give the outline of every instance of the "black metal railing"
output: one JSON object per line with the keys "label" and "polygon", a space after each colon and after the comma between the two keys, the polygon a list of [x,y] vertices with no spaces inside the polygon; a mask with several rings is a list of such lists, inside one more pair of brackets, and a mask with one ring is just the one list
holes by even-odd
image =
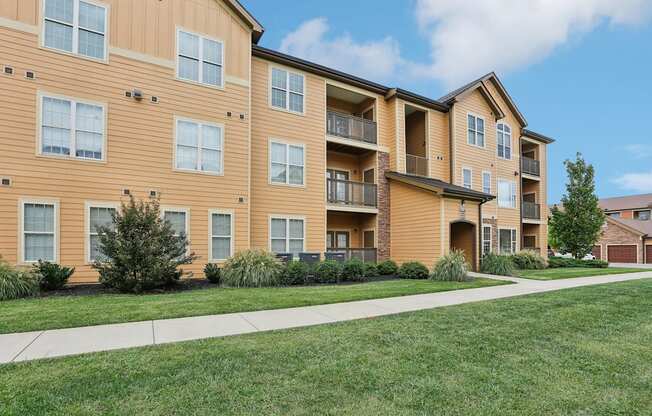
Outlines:
{"label": "black metal railing", "polygon": [[523,156],[521,159],[522,161],[522,171],[523,173],[535,176],[540,176],[540,162],[537,160]]}
{"label": "black metal railing", "polygon": [[428,177],[429,176],[428,172],[429,168],[429,160],[425,157],[408,154],[406,154],[406,173],[416,175]]}
{"label": "black metal railing", "polygon": [[327,193],[328,203],[342,205],[364,207],[377,207],[377,188],[376,184],[336,179],[327,179]]}
{"label": "black metal railing", "polygon": [[327,133],[331,135],[359,141],[371,144],[377,144],[377,126],[376,122],[351,115],[332,111],[327,111]]}
{"label": "black metal railing", "polygon": [[362,260],[364,262],[373,263],[377,262],[377,248],[327,248],[327,252],[337,252],[345,254],[345,260],[356,259]]}
{"label": "black metal railing", "polygon": [[522,210],[523,218],[528,219],[533,219],[537,220],[541,219],[540,210],[540,204],[529,202],[524,201],[522,204]]}

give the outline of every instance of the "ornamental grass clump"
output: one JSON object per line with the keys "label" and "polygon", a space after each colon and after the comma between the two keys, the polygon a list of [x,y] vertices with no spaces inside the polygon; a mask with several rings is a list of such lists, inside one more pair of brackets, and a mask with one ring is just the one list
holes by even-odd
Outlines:
{"label": "ornamental grass clump", "polygon": [[483,258],[481,264],[481,272],[487,274],[503,276],[512,276],[514,272],[514,264],[511,256],[501,255],[496,254],[492,253],[487,253]]}
{"label": "ornamental grass clump", "polygon": [[470,278],[468,274],[469,267],[463,251],[459,250],[453,250],[448,254],[443,256],[438,260],[433,269],[433,273],[431,275],[431,280],[444,281],[452,281],[461,282],[469,280]]}
{"label": "ornamental grass clump", "polygon": [[273,254],[262,250],[243,250],[227,260],[222,270],[222,282],[225,286],[232,287],[264,287],[277,286],[281,284],[281,277],[284,270],[284,266],[279,261]]}
{"label": "ornamental grass clump", "polygon": [[0,257],[0,301],[31,297],[38,295],[39,291],[39,277],[28,271],[17,270],[4,261]]}

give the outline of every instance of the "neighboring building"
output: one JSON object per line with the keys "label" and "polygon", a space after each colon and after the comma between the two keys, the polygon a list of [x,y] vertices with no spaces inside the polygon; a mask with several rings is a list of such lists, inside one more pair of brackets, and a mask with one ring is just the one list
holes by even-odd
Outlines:
{"label": "neighboring building", "polygon": [[607,221],[603,227],[601,239],[594,249],[593,254],[598,258],[617,263],[647,263],[652,264],[652,222],[651,218],[652,208],[652,194],[637,195],[603,199],[598,202],[607,216]]}
{"label": "neighboring building", "polygon": [[77,267],[74,282],[97,280],[89,264],[97,255],[95,225],[102,224],[127,196],[160,198],[164,214],[178,232],[185,232],[200,260],[186,268],[200,276],[204,262],[221,262],[240,249],[259,248],[291,253],[337,250],[371,261],[376,259],[419,260],[430,266],[452,248],[462,248],[476,267],[483,252],[547,248],[546,147],[553,140],[526,129],[527,122],[493,72],[437,100],[391,88],[258,46],[264,28],[235,0],[3,0],[0,4],[0,145],[0,254],[11,263],[24,266],[42,258]]}

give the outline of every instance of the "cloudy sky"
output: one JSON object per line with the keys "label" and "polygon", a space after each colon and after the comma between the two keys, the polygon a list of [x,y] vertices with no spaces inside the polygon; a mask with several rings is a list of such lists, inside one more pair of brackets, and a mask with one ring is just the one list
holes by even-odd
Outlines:
{"label": "cloudy sky", "polygon": [[564,191],[565,173],[562,162],[579,151],[596,167],[598,192],[603,197],[652,191],[652,126],[652,54],[652,0],[330,0],[326,2],[286,0],[242,0],[244,4],[267,29],[261,45],[323,64],[391,86],[398,86],[435,98],[484,73],[496,71],[528,120],[529,128],[558,139],[550,148],[549,175],[549,202],[556,202]]}

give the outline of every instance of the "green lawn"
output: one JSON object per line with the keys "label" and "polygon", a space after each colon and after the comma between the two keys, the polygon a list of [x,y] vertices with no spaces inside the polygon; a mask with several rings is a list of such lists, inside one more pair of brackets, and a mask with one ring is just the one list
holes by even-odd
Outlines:
{"label": "green lawn", "polygon": [[409,295],[498,285],[506,283],[489,279],[475,279],[469,282],[438,282],[427,280],[395,280],[349,285],[331,285],[304,287],[233,289],[220,288],[151,295],[106,295],[38,298],[4,302],[0,302],[0,334],[103,324],[217,314],[294,307]]}
{"label": "green lawn", "polygon": [[652,280],[646,280],[580,288],[517,298],[468,304],[366,320],[288,330],[0,366],[0,415],[91,415],[100,414],[123,415],[491,415],[649,415],[652,410]]}
{"label": "green lawn", "polygon": [[650,270],[631,268],[553,268],[542,270],[520,270],[516,271],[516,275],[523,278],[539,280],[553,280],[571,278],[600,276],[614,274],[620,274],[641,272],[650,271]]}

